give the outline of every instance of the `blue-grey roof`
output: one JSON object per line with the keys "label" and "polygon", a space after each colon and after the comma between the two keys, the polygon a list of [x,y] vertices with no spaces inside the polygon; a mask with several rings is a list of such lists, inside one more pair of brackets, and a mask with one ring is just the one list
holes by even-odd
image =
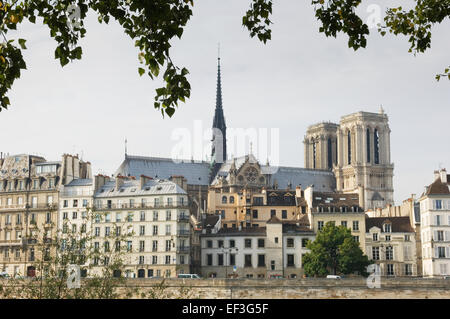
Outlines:
{"label": "blue-grey roof", "polygon": [[181,188],[180,186],[173,182],[165,180],[150,180],[144,184],[142,188],[140,186],[140,181],[136,180],[128,180],[124,181],[122,185],[116,190],[116,184],[114,180],[105,183],[95,194],[96,198],[106,197],[125,196],[159,195],[170,194],[186,194],[186,191]]}
{"label": "blue-grey roof", "polygon": [[203,161],[177,160],[168,158],[148,157],[126,155],[125,159],[115,173],[115,176],[121,175],[124,176],[133,176],[139,179],[142,174],[154,178],[167,179],[174,175],[183,176],[187,179],[187,184],[194,185],[209,185],[209,176],[210,164]]}
{"label": "blue-grey roof", "polygon": [[65,187],[80,186],[92,186],[93,184],[93,180],[91,179],[75,179],[66,185],[65,186]]}
{"label": "blue-grey roof", "polygon": [[[327,192],[334,192],[336,187],[336,182],[334,174],[330,171],[322,170],[316,170],[303,168],[282,166],[278,166],[260,165],[261,173],[268,176],[268,184],[271,188],[276,183],[279,189],[284,189],[288,187],[295,188],[296,186],[300,186],[304,189],[313,184],[316,191]],[[247,160],[252,163],[259,163],[254,155],[250,154],[251,155],[239,157],[229,160],[221,166],[216,177],[213,182],[213,184],[218,183],[218,176],[222,176],[228,179],[229,172],[234,162],[237,171],[244,165]]]}

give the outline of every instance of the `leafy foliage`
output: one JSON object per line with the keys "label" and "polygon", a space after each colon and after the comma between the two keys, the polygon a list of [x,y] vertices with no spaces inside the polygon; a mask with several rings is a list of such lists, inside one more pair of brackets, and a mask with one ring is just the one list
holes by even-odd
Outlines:
{"label": "leafy foliage", "polygon": [[[401,7],[393,8],[388,8],[384,19],[385,25],[379,25],[378,30],[383,37],[388,32],[395,35],[404,35],[409,37],[410,47],[409,52],[414,53],[422,53],[431,47],[431,39],[432,35],[431,28],[436,24],[442,23],[445,19],[450,17],[450,0],[416,0],[416,4],[414,8],[407,11]],[[328,36],[336,37],[337,33],[342,32],[349,36],[348,45],[355,50],[366,47],[369,33],[369,28],[355,12],[362,0],[312,0],[315,10],[316,18],[323,24],[318,30]],[[449,68],[443,73],[436,76],[437,81],[444,76],[450,78]]]}
{"label": "leafy foliage", "polygon": [[314,276],[323,277],[329,274],[351,274],[355,272],[367,276],[366,267],[371,263],[363,253],[358,244],[352,237],[350,229],[343,226],[336,226],[329,221],[318,233],[315,240],[308,242],[307,247],[311,251],[303,257],[303,265],[306,276]]}
{"label": "leafy foliage", "polygon": [[[22,55],[22,50],[26,49],[25,40],[19,39],[17,43],[13,40],[7,40],[8,30],[17,30],[17,25],[27,20],[32,23],[36,23],[36,18],[42,18],[44,24],[48,26],[51,37],[55,39],[57,44],[54,55],[63,67],[71,61],[82,59],[82,49],[78,44],[79,40],[85,36],[84,20],[89,10],[95,12],[100,23],[108,23],[111,18],[117,21],[139,50],[138,58],[142,66],[138,68],[138,74],[142,76],[146,74],[153,79],[162,74],[165,85],[157,89],[154,103],[154,107],[161,111],[162,115],[172,116],[180,103],[190,97],[191,87],[187,77],[189,72],[186,68],[177,66],[172,60],[170,55],[171,41],[176,38],[181,38],[185,27],[192,15],[193,0],[38,0],[10,1],[0,0],[0,32],[5,41],[0,47],[0,111],[7,108],[10,103],[7,93],[11,88],[15,80],[20,78],[22,70],[26,69],[26,65]],[[271,31],[268,27],[270,23],[269,16],[272,12],[272,1],[264,0],[252,0],[252,5],[243,19],[243,23],[250,31],[252,37],[256,35],[264,43],[269,40]]]}

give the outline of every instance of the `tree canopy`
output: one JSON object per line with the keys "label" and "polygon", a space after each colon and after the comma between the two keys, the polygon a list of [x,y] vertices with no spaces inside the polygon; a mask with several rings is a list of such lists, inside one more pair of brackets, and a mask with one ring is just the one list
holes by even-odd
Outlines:
{"label": "tree canopy", "polygon": [[[190,97],[191,87],[187,77],[189,71],[184,67],[177,66],[170,57],[171,39],[182,37],[185,27],[192,16],[193,0],[21,0],[0,0],[0,31],[3,42],[0,42],[0,110],[5,109],[11,104],[7,94],[26,66],[22,53],[26,48],[26,39],[10,39],[8,32],[16,29],[19,24],[25,21],[36,23],[36,18],[41,18],[50,31],[50,36],[56,41],[55,58],[64,66],[72,61],[81,59],[83,51],[78,42],[87,33],[83,21],[90,10],[96,14],[100,23],[108,23],[112,17],[118,22],[140,51],[138,57],[142,66],[137,69],[140,76],[146,74],[152,79],[162,75],[165,85],[156,90],[154,107],[164,115],[172,116],[179,104]],[[416,0],[416,7],[410,10],[404,10],[400,7],[387,9],[384,25],[380,25],[378,30],[383,36],[387,32],[409,36],[410,52],[421,53],[431,47],[431,26],[442,22],[450,16],[450,0]],[[361,2],[360,0],[312,0],[316,16],[322,25],[319,30],[327,36],[335,36],[341,31],[349,36],[348,45],[355,50],[366,47],[369,28],[355,12]],[[242,23],[252,36],[265,43],[271,39],[271,17],[273,0],[250,0],[250,7],[242,19]],[[444,76],[450,78],[450,67],[435,76],[437,80]]]}
{"label": "tree canopy", "polygon": [[335,275],[338,274],[351,274],[357,272],[362,275],[367,275],[366,269],[370,262],[359,247],[359,243],[354,240],[350,230],[343,226],[335,226],[332,222],[328,222],[318,233],[315,240],[308,242],[307,247],[310,251],[303,258],[303,265],[306,276],[314,276],[323,277],[331,273]]}

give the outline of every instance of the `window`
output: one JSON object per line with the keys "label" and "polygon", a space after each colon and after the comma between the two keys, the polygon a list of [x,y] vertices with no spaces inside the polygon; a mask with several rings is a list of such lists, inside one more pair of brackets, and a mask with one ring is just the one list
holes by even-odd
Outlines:
{"label": "window", "polygon": [[73,200],[73,207],[78,207],[78,200]]}
{"label": "window", "polygon": [[68,200],[64,200],[63,203],[63,207],[66,208],[68,207]]}
{"label": "window", "polygon": [[206,241],[207,245],[207,248],[213,248],[213,244],[212,240],[208,240]]}
{"label": "window", "polygon": [[[144,256],[139,256],[139,264],[144,264]],[[143,277],[142,275],[141,277]]]}
{"label": "window", "polygon": [[251,248],[252,246],[252,240],[250,239],[245,239],[245,246],[243,247],[247,248]]}
{"label": "window", "polygon": [[289,248],[293,248],[294,246],[294,239],[292,238],[287,238],[287,247]]}
{"label": "window", "polygon": [[88,205],[88,200],[87,199],[83,199],[82,207],[83,205],[83,207],[87,207]]}
{"label": "window", "polygon": [[145,234],[145,227],[146,226],[142,225],[140,227],[140,233],[139,231],[140,236],[144,236]]}
{"label": "window", "polygon": [[341,221],[341,226],[347,227],[347,221]]}
{"label": "window", "polygon": [[353,221],[353,231],[359,231],[359,221]]}
{"label": "window", "polygon": [[386,249],[386,260],[393,260],[393,247],[391,246],[387,246]]}
{"label": "window", "polygon": [[159,241],[155,240],[153,241],[152,242],[152,251],[155,252],[158,250],[158,242]]}
{"label": "window", "polygon": [[110,236],[110,227],[105,227],[105,236]]}
{"label": "window", "polygon": [[435,200],[435,209],[438,210],[442,209],[442,200]]}
{"label": "window", "polygon": [[158,235],[158,227],[159,226],[155,225],[153,227],[153,235]]}
{"label": "window", "polygon": [[386,241],[390,241],[391,240],[391,236],[390,235],[386,235],[385,238]]}
{"label": "window", "polygon": [[445,252],[445,247],[437,247],[437,258],[444,258],[446,257]]}
{"label": "window", "polygon": [[223,266],[224,264],[224,255],[222,254],[218,254],[218,266]]}
{"label": "window", "polygon": [[373,241],[378,241],[378,233],[374,233],[373,236]]}
{"label": "window", "polygon": [[252,215],[253,218],[257,219],[258,217],[258,210],[253,210]]}
{"label": "window", "polygon": [[412,275],[412,264],[405,264],[405,275]]}
{"label": "window", "polygon": [[170,251],[171,249],[171,240],[166,240],[165,243],[166,243],[165,247],[165,251]]}
{"label": "window", "polygon": [[282,210],[282,219],[286,219],[287,217],[287,210]]}
{"label": "window", "polygon": [[171,219],[171,211],[166,211],[166,221],[170,221]]}
{"label": "window", "polygon": [[410,241],[410,235],[405,235],[404,239],[406,240],[404,241]]}
{"label": "window", "polygon": [[278,244],[278,237],[275,237],[274,240],[275,243]]}
{"label": "window", "polygon": [[288,254],[287,257],[287,267],[293,267],[295,266],[294,259],[294,255],[292,254]]}
{"label": "window", "polygon": [[236,254],[230,254],[230,258],[229,265],[234,266],[236,262]]}
{"label": "window", "polygon": [[77,212],[73,212],[72,217],[72,219],[77,219]]}
{"label": "window", "polygon": [[233,203],[234,203],[234,196],[230,196],[230,201],[229,199],[230,204]]}
{"label": "window", "polygon": [[235,247],[235,240],[229,240],[229,247],[231,248]]}
{"label": "window", "polygon": [[218,248],[223,248],[224,246],[224,241],[222,240],[218,240]]}
{"label": "window", "polygon": [[436,226],[440,226],[441,224],[441,217],[440,215],[436,215],[435,218],[435,224]]}
{"label": "window", "polygon": [[272,209],[270,213],[271,215],[271,217],[276,216],[276,210],[274,210]]}
{"label": "window", "polygon": [[222,198],[222,204],[227,204],[227,198],[228,197],[224,196]]}
{"label": "window", "polygon": [[250,254],[246,254],[244,257],[244,267],[252,267],[252,255]]}
{"label": "window", "polygon": [[207,254],[207,264],[208,266],[212,266],[213,262],[213,255],[211,254]]}
{"label": "window", "polygon": [[140,241],[139,244],[139,250],[140,252],[144,252],[145,250],[145,241]]}
{"label": "window", "polygon": [[379,260],[380,258],[379,251],[379,247],[372,247],[372,259],[375,260]]}
{"label": "window", "polygon": [[302,241],[302,247],[305,248],[306,247],[308,243],[308,239],[307,238],[303,238]]}
{"label": "window", "polygon": [[394,274],[394,265],[392,264],[387,264],[387,275],[389,276],[393,276]]}
{"label": "window", "polygon": [[132,241],[127,241],[127,250],[128,252],[132,251]]}
{"label": "window", "polygon": [[157,264],[157,256],[152,256],[152,264]]}
{"label": "window", "polygon": [[264,267],[266,266],[265,261],[265,255],[263,254],[258,254],[258,267]]}
{"label": "window", "polygon": [[141,211],[140,214],[140,221],[145,221],[145,211]]}
{"label": "window", "polygon": [[258,239],[258,248],[264,248],[265,246],[265,240],[263,239]]}
{"label": "window", "polygon": [[155,211],[153,213],[153,221],[157,221],[158,219],[158,213],[159,212]]}
{"label": "window", "polygon": [[391,224],[389,223],[387,223],[383,225],[383,228],[384,232],[390,233],[391,231]]}
{"label": "window", "polygon": [[323,226],[324,226],[324,222],[322,221],[318,221],[318,229],[319,231],[322,230]]}
{"label": "window", "polygon": [[170,264],[171,262],[171,256],[170,255],[166,255],[165,258],[165,264]]}

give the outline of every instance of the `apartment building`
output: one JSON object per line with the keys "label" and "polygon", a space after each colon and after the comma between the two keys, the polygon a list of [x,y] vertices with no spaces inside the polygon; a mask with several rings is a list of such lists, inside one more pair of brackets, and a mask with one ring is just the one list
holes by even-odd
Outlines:
{"label": "apartment building", "polygon": [[[107,251],[114,249],[126,249],[125,260],[125,276],[142,278],[157,277],[175,277],[179,274],[189,272],[190,258],[190,233],[188,198],[186,191],[175,183],[167,180],[153,179],[142,174],[138,181],[133,177],[126,177],[118,176],[111,180],[104,180],[104,183],[100,183],[94,195],[95,218],[92,227],[94,236],[92,244],[95,248]],[[128,234],[123,248],[119,246],[124,243],[111,242],[110,237],[115,231],[119,234]],[[103,266],[109,260],[93,260],[94,265]],[[101,267],[94,267],[94,271],[100,271]]]}
{"label": "apartment building", "polygon": [[[34,264],[37,260],[45,259],[45,254],[54,253],[51,243],[57,232],[59,187],[75,178],[84,177],[89,177],[90,171],[90,163],[79,160],[77,156],[64,154],[61,161],[51,162],[40,156],[22,154],[0,158],[0,269],[12,276],[17,275],[34,276],[36,270]],[[37,243],[48,243],[49,247],[44,250],[37,249]]]}
{"label": "apartment building", "polygon": [[397,217],[376,217],[366,218],[366,225],[365,254],[376,264],[380,266],[380,274],[383,276],[417,276],[420,271],[417,264],[416,243],[416,236],[414,228],[412,227],[410,217],[403,216]]}
{"label": "apartment building", "polygon": [[450,274],[450,195],[449,184],[450,178],[445,169],[434,172],[434,182],[425,188],[424,192],[418,200],[420,204],[422,252],[423,276],[428,277],[432,277],[445,276]]}
{"label": "apartment building", "polygon": [[251,227],[221,228],[221,215],[219,214],[215,224],[205,228],[200,236],[201,240],[201,266],[202,276],[226,278],[234,277],[245,278],[299,278],[303,277],[302,261],[303,255],[308,252],[306,245],[309,240],[313,240],[315,236],[309,227],[307,217],[297,221],[281,221],[275,214],[266,222],[264,227]]}

